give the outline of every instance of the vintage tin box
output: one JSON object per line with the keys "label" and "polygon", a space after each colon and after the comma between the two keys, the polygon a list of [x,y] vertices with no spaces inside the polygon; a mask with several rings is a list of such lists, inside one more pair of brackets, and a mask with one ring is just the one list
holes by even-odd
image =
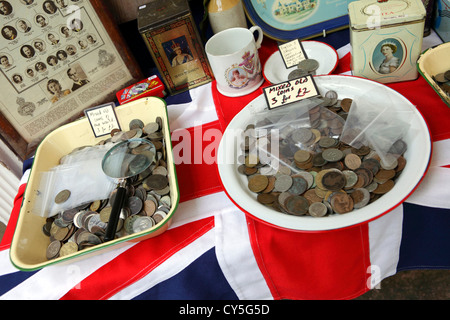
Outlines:
{"label": "vintage tin box", "polygon": [[10,250],[10,257],[14,266],[23,271],[31,271],[55,264],[70,263],[110,250],[121,247],[130,242],[136,242],[154,237],[166,231],[170,225],[178,205],[180,197],[170,135],[169,123],[166,104],[163,99],[155,97],[147,97],[119,106],[115,110],[121,128],[128,128],[129,123],[134,119],[139,119],[146,123],[155,121],[159,116],[162,120],[165,144],[167,148],[167,168],[170,179],[170,194],[172,201],[172,208],[163,220],[149,229],[133,234],[128,235],[81,250],[68,255],[49,260],[46,257],[46,251],[51,241],[49,237],[43,233],[43,226],[46,222],[46,218],[32,212],[37,198],[40,185],[41,173],[49,170],[58,164],[61,157],[70,153],[73,149],[88,145],[93,145],[106,138],[102,137],[96,138],[86,117],[60,127],[49,134],[38,147],[25,192]]}
{"label": "vintage tin box", "polygon": [[209,82],[213,79],[213,74],[211,70],[205,54],[203,45],[189,7],[187,0],[153,0],[147,4],[139,7],[138,14],[138,26],[139,30],[159,71],[168,91],[173,94],[188,90],[191,88],[205,84]]}
{"label": "vintage tin box", "polygon": [[123,104],[139,99],[151,96],[156,96],[162,98],[164,98],[166,94],[164,85],[160,79],[157,75],[153,75],[140,81],[117,92],[116,94],[119,104]]}
{"label": "vintage tin box", "polygon": [[389,0],[385,1],[369,0],[361,0],[350,3],[348,7],[351,28],[350,35],[352,50],[352,67],[353,75],[368,78],[383,83],[387,83],[413,80],[418,77],[416,62],[421,52],[426,12],[422,0]]}

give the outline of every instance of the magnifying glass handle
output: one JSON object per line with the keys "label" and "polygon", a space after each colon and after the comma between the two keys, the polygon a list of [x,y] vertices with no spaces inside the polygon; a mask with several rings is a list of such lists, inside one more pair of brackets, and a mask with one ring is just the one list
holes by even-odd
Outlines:
{"label": "magnifying glass handle", "polygon": [[113,204],[110,216],[106,230],[106,232],[104,240],[106,242],[114,239],[120,215],[121,210],[124,204],[126,197],[126,193],[127,191],[125,187],[120,186],[117,190],[116,196]]}

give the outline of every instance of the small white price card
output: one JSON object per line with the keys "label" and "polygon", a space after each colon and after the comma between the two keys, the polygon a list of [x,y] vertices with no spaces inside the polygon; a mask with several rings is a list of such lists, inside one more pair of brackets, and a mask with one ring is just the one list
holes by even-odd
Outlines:
{"label": "small white price card", "polygon": [[105,104],[84,110],[84,112],[90,123],[95,137],[98,137],[110,134],[113,129],[119,129],[120,131],[120,126],[118,122],[117,117],[115,113],[114,106],[115,106],[113,102]]}
{"label": "small white price card", "polygon": [[308,58],[300,41],[296,39],[286,43],[278,45],[278,48],[286,67],[286,68],[290,68],[294,66],[298,65],[298,63]]}
{"label": "small white price card", "polygon": [[306,99],[314,97],[321,95],[320,94],[313,78],[311,75],[306,75],[306,76],[298,78],[285,82],[280,83],[263,89],[268,105],[268,109],[274,109],[279,107]]}

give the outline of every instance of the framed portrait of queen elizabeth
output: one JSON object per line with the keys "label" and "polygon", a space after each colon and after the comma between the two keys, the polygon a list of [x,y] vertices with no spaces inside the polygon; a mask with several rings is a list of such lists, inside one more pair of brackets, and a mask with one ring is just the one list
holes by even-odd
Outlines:
{"label": "framed portrait of queen elizabeth", "polygon": [[194,20],[190,11],[189,5],[186,0],[173,0],[170,5],[160,1],[154,1],[140,7],[138,11],[138,28],[153,60],[160,73],[161,77],[165,84],[167,90],[172,94],[176,94],[207,83],[212,81],[214,77],[204,50],[203,45]]}

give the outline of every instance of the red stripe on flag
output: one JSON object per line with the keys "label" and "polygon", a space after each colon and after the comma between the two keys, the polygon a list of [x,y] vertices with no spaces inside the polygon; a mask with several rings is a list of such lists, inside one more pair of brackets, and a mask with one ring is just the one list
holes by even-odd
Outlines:
{"label": "red stripe on flag", "polygon": [[214,217],[209,217],[167,231],[157,237],[148,239],[137,244],[121,254],[97,270],[64,295],[61,300],[74,300],[78,299],[89,300],[98,300],[107,299],[128,286],[145,276],[174,254],[194,241],[203,235],[214,227]]}
{"label": "red stripe on flag", "polygon": [[19,186],[18,192],[14,200],[13,207],[7,226],[4,234],[2,239],[0,243],[0,251],[8,249],[10,247],[15,229],[16,227],[17,221],[20,211],[24,193],[26,188],[26,183]]}
{"label": "red stripe on flag", "polygon": [[370,276],[369,270],[370,262],[370,252],[368,236],[368,223],[356,227],[332,231],[315,233],[307,232],[295,232],[278,229],[247,217],[251,243],[256,260],[272,294],[275,299],[350,299],[358,296],[368,291],[367,282]]}
{"label": "red stripe on flag", "polygon": [[[173,147],[178,183],[180,191],[180,202],[189,200],[214,193],[222,191],[223,189],[217,174],[217,156],[216,152],[221,138],[221,128],[218,120],[202,125],[186,129],[185,134],[172,133],[172,143]],[[187,158],[183,153],[190,152]],[[208,157],[206,164],[204,157]],[[176,136],[176,141],[173,140]],[[191,141],[182,140],[187,139]]]}

